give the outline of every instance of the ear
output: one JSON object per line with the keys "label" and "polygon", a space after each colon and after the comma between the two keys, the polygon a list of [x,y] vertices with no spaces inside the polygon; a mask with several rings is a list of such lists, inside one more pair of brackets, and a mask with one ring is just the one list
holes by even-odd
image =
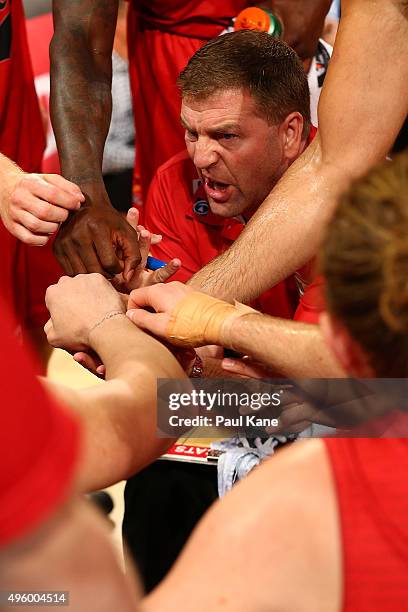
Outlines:
{"label": "ear", "polygon": [[324,339],[333,352],[340,364],[346,372],[353,376],[360,378],[370,378],[375,377],[375,372],[364,350],[350,335],[344,325],[335,319],[329,314],[325,312],[320,316],[320,325]]}
{"label": "ear", "polygon": [[283,152],[286,159],[291,163],[301,154],[306,146],[306,142],[302,138],[304,122],[302,115],[298,112],[291,112],[281,124],[279,130],[280,131],[283,145]]}

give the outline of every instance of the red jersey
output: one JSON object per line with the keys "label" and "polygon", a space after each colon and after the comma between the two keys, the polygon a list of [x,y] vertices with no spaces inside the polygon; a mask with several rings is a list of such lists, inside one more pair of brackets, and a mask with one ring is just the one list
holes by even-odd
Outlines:
{"label": "red jersey", "polygon": [[128,19],[128,41],[129,69],[134,109],[136,136],[136,168],[141,180],[142,199],[146,199],[148,188],[158,167],[169,159],[184,147],[184,131],[179,123],[181,100],[176,84],[177,77],[192,55],[208,40],[220,34],[230,20],[244,8],[251,4],[248,0],[136,0],[130,3]]}
{"label": "red jersey", "polygon": [[242,0],[200,0],[133,0],[133,4],[142,23],[144,28],[158,30],[166,32],[204,40],[208,40],[216,36],[231,24],[231,19],[237,15],[242,9],[252,3]]}
{"label": "red jersey", "polygon": [[28,172],[36,172],[40,166],[45,144],[42,122],[34,85],[33,76],[26,37],[24,15],[21,0],[4,0],[0,5],[0,152],[10,158]]}
{"label": "red jersey", "polygon": [[[187,281],[190,277],[218,255],[228,249],[244,228],[244,223],[236,218],[223,218],[212,213],[208,204],[195,167],[186,150],[171,159],[158,170],[150,189],[146,208],[145,223],[149,231],[163,235],[162,242],[151,247],[152,255],[165,261],[178,257],[182,263],[182,268],[171,280]],[[291,278],[278,284],[263,294],[252,305],[257,309],[267,314],[285,318],[291,318],[297,305],[297,291],[294,280]]]}
{"label": "red jersey", "polygon": [[[27,172],[36,172],[40,171],[45,142],[42,120],[36,94],[26,36],[24,15],[21,0],[6,0],[0,4],[0,152],[8,156]],[[0,241],[2,245],[2,257],[0,263],[0,285],[1,291],[9,306],[13,308],[20,322],[29,326],[43,326],[49,317],[44,302],[44,297],[47,286],[57,281],[62,272],[52,254],[50,245],[40,248],[26,246],[11,236],[0,220]]]}
{"label": "red jersey", "polygon": [[33,365],[27,354],[20,349],[11,331],[12,324],[7,307],[1,299],[0,335],[2,340],[2,349],[0,353],[0,373],[2,392],[2,422],[0,430],[1,465],[0,476],[0,546],[4,546],[32,531],[51,515],[68,495],[76,466],[79,448],[79,428],[76,418],[55,404],[47,395],[34,376]]}
{"label": "red jersey", "polygon": [[369,611],[374,612],[402,612],[407,609],[408,591],[407,571],[408,563],[408,528],[406,518],[408,514],[408,489],[406,483],[406,476],[408,468],[408,439],[326,439],[325,443],[332,466],[337,493],[343,555],[343,612]]}

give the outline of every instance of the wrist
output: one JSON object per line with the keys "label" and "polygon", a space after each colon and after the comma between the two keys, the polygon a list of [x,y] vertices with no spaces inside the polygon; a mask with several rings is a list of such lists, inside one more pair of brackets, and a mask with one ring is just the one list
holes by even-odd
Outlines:
{"label": "wrist", "polygon": [[196,347],[215,344],[219,345],[221,341],[221,329],[226,318],[231,315],[237,314],[235,306],[200,292],[191,292],[184,297],[179,303],[171,315],[167,328],[166,333],[168,337],[174,344],[185,347]]}
{"label": "wrist", "polygon": [[[106,330],[107,326],[111,326],[112,322],[115,325],[118,319],[120,320],[123,316],[127,321],[127,318],[124,311],[118,309],[116,310],[112,310],[108,312],[89,329],[88,334],[88,343],[91,348],[96,349],[96,347],[101,338],[105,340],[106,338]],[[120,325],[123,325],[123,321],[120,321]]]}

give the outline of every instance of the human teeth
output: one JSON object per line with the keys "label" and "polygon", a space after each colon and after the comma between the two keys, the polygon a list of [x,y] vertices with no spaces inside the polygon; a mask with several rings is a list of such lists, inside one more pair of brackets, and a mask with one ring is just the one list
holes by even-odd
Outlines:
{"label": "human teeth", "polygon": [[210,188],[220,190],[224,190],[228,187],[227,186],[226,184],[210,180],[208,180],[208,186],[209,184]]}

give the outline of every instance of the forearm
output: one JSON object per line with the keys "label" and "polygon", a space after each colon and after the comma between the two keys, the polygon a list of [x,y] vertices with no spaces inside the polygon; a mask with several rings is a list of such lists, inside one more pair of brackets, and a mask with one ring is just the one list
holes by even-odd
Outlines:
{"label": "forearm", "polygon": [[55,26],[55,32],[50,46],[51,68],[51,117],[56,137],[63,175],[80,184],[102,180],[101,172],[103,149],[110,122],[112,104],[111,91],[112,63],[111,57],[113,38],[117,15],[117,0],[103,3],[103,7],[99,8],[98,4],[90,0],[83,2],[74,1],[54,0],[53,6]]}
{"label": "forearm", "polygon": [[322,159],[321,143],[318,136],[302,156],[290,167],[271,193],[250,220],[245,229],[228,250],[195,274],[189,283],[193,287],[218,298],[230,301],[236,299],[241,302],[248,303],[307,263],[315,256],[321,242],[325,228],[334,208],[337,196],[350,181],[351,175],[343,168],[340,173],[336,167]]}
{"label": "forearm", "polygon": [[156,430],[156,378],[185,378],[185,374],[170,352],[159,343],[139,330],[123,315],[106,321],[92,333],[92,346],[106,365],[106,382],[84,390],[63,389],[60,385],[51,389],[66,404],[80,414],[84,427],[83,460],[78,473],[80,490],[89,491],[104,487],[130,476],[162,454],[173,441],[168,439],[158,438]]}
{"label": "forearm", "polygon": [[340,193],[346,189],[351,179],[362,175],[375,163],[382,159],[390,148],[406,116],[408,95],[408,64],[404,51],[408,34],[408,19],[403,16],[403,3],[393,0],[380,3],[373,0],[349,0],[345,2],[332,60],[328,71],[319,105],[319,136],[285,174],[229,250],[198,272],[191,281],[192,286],[223,299],[247,302],[301,267],[316,254]]}
{"label": "forearm", "polygon": [[334,378],[346,376],[344,372],[331,353],[324,340],[319,327],[298,322],[275,318],[259,314],[249,314],[232,321],[228,334],[229,347],[241,353],[246,354],[265,365],[280,376],[290,378]]}

